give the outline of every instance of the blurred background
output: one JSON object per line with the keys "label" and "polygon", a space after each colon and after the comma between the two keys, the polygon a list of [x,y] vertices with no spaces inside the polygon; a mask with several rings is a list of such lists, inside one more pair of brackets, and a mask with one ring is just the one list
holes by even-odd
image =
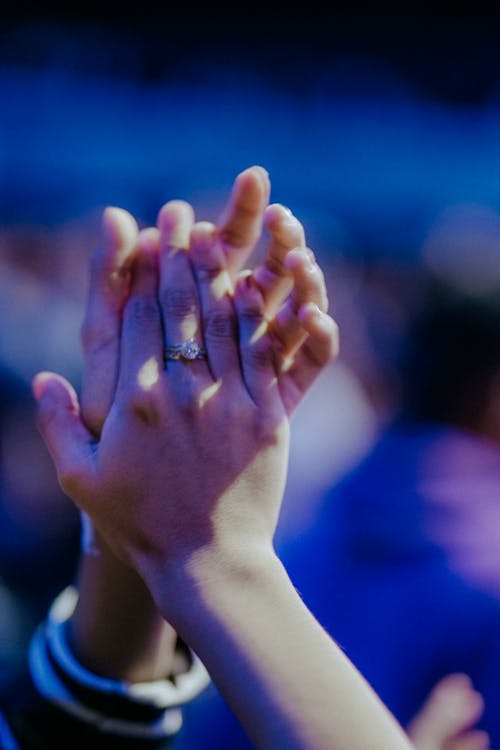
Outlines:
{"label": "blurred background", "polygon": [[191,201],[199,218],[217,220],[237,172],[259,163],[271,173],[272,201],[288,204],[305,225],[308,240],[327,276],[332,312],[341,326],[341,359],[323,375],[295,417],[289,483],[277,544],[284,544],[314,523],[323,494],[367,454],[399,409],[402,390],[399,361],[408,327],[435,280],[470,295],[495,293],[500,282],[500,10],[495,3],[456,4],[409,2],[396,5],[308,4],[222,7],[143,3],[125,5],[72,3],[66,8],[24,4],[0,12],[0,286],[1,448],[0,574],[5,602],[0,602],[0,647],[7,665],[14,670],[31,629],[54,594],[73,574],[79,530],[77,514],[61,495],[34,425],[29,382],[38,369],[55,369],[79,385],[81,365],[79,333],[85,297],[88,260],[98,241],[102,207],[111,204],[127,208],[144,224],[154,223],[161,204],[174,196]]}

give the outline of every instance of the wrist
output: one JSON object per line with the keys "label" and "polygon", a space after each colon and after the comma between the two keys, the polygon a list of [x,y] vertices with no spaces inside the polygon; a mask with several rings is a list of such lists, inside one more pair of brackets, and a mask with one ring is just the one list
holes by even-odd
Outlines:
{"label": "wrist", "polygon": [[234,610],[243,591],[264,591],[271,579],[277,575],[286,575],[283,567],[271,545],[260,545],[237,549],[207,548],[196,552],[186,561],[181,564],[171,565],[167,571],[161,569],[149,576],[149,584],[158,609],[166,620],[171,623],[180,635],[187,638],[193,624],[198,624],[200,611],[211,612],[217,618],[219,613],[223,617],[227,611]]}
{"label": "wrist", "polygon": [[96,534],[93,544],[100,552],[82,555],[78,578],[78,597],[75,609],[71,616],[68,633],[73,650],[81,663],[91,670],[119,680],[127,680],[132,682],[154,680],[169,674],[174,670],[177,659],[176,646],[176,633],[161,615],[143,581],[133,569],[128,567],[117,558],[100,535]]}
{"label": "wrist", "polygon": [[188,666],[184,673],[175,677],[165,676],[161,679],[141,681],[117,680],[89,670],[79,661],[72,648],[68,628],[78,597],[76,590],[69,586],[54,601],[45,620],[37,629],[32,639],[29,657],[30,675],[38,695],[58,710],[78,719],[83,737],[90,731],[95,740],[102,733],[106,734],[114,748],[116,739],[161,740],[179,731],[182,721],[182,707],[203,691],[209,683],[209,676],[199,658],[183,644],[183,648],[188,656]]}

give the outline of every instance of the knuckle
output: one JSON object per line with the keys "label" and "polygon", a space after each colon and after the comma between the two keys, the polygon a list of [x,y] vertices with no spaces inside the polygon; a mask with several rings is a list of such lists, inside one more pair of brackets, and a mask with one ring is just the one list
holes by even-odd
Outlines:
{"label": "knuckle", "polygon": [[273,349],[269,342],[268,337],[263,337],[248,348],[247,355],[247,359],[252,367],[259,370],[266,370],[274,366],[274,354]]}
{"label": "knuckle", "polygon": [[175,398],[176,406],[184,415],[188,417],[191,422],[196,424],[198,418],[200,414],[200,399],[201,391],[200,386],[193,375],[187,374],[183,378],[182,387],[177,390]]}
{"label": "knuckle", "polygon": [[155,426],[159,424],[161,420],[162,410],[162,405],[160,397],[155,389],[143,389],[138,387],[128,396],[128,407],[133,416],[146,425]]}
{"label": "knuckle", "polygon": [[197,268],[196,273],[200,282],[205,283],[210,283],[216,280],[219,276],[223,270],[222,265],[215,262],[207,262],[198,264]]}
{"label": "knuckle", "polygon": [[204,320],[205,337],[213,340],[232,338],[234,337],[236,331],[236,327],[234,318],[221,310],[212,310],[207,313]]}
{"label": "knuckle", "polygon": [[299,325],[293,322],[289,323],[286,327],[277,325],[275,321],[269,326],[269,335],[272,337],[273,347],[277,355],[283,355],[288,346],[295,342],[302,330]]}
{"label": "knuckle", "polygon": [[80,332],[80,338],[84,352],[97,351],[105,350],[116,343],[117,337],[116,330],[116,326],[102,317],[100,319],[87,317],[83,323]]}
{"label": "knuckle", "polygon": [[198,402],[199,404],[198,393],[194,388],[186,388],[179,396],[179,406],[182,412],[192,420],[198,415],[199,409]]}
{"label": "knuckle", "polygon": [[247,303],[240,306],[239,317],[242,323],[251,328],[256,328],[263,322],[263,313],[260,305]]}
{"label": "knuckle", "polygon": [[242,231],[234,229],[229,230],[222,231],[220,238],[223,245],[238,249],[246,246],[248,241],[247,235]]}
{"label": "knuckle", "polygon": [[134,295],[128,302],[125,313],[133,322],[139,325],[149,324],[155,322],[159,319],[159,313],[158,306],[155,299],[148,295]]}
{"label": "knuckle", "polygon": [[198,298],[195,289],[183,289],[167,288],[161,292],[160,299],[162,307],[167,315],[177,318],[183,318],[196,311],[198,304]]}
{"label": "knuckle", "polygon": [[285,265],[283,258],[276,254],[269,254],[265,260],[265,267],[268,273],[275,277],[279,277],[288,276],[289,272]]}
{"label": "knuckle", "polygon": [[219,239],[223,245],[238,249],[243,248],[255,241],[256,237],[256,231],[251,225],[256,218],[256,214],[255,210],[246,207],[240,204],[238,208],[240,223],[225,227],[219,234]]}

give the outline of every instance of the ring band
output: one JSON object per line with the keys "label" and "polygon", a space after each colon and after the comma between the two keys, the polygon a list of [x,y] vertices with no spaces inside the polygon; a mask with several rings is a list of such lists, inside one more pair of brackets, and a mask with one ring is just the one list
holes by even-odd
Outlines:
{"label": "ring band", "polygon": [[180,344],[164,347],[163,355],[165,361],[170,360],[184,360],[189,361],[197,359],[206,359],[207,357],[206,351],[201,347],[197,341],[193,339],[190,339]]}

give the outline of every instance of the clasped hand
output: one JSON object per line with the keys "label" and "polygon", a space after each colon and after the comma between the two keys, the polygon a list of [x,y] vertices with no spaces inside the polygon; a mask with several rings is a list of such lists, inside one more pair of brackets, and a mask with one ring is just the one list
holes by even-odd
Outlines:
{"label": "clasped hand", "polygon": [[[271,236],[266,262],[252,274],[239,272],[233,254],[228,253],[220,228],[206,222],[194,223],[192,207],[182,201],[171,201],[159,213],[158,226],[138,233],[129,215],[112,208],[105,216],[109,240],[95,256],[92,282],[98,303],[90,304],[83,333],[88,363],[99,363],[99,377],[87,374],[87,391],[94,390],[93,398],[82,394],[82,409],[71,385],[54,373],[39,373],[32,388],[39,403],[39,425],[54,460],[62,488],[89,515],[117,554],[139,571],[154,596],[160,597],[169,575],[187,574],[202,561],[204,574],[214,576],[267,548],[270,552],[286,478],[290,416],[308,387],[337,350],[336,326],[327,314],[323,277],[306,245],[301,225],[283,206],[269,206],[264,219]],[[206,356],[193,359],[165,359],[165,349],[194,339]],[[122,302],[103,311],[102,279]],[[128,245],[128,264],[113,272],[120,246]],[[103,366],[106,357],[113,365],[109,374]],[[92,409],[102,397],[106,407]]]}

